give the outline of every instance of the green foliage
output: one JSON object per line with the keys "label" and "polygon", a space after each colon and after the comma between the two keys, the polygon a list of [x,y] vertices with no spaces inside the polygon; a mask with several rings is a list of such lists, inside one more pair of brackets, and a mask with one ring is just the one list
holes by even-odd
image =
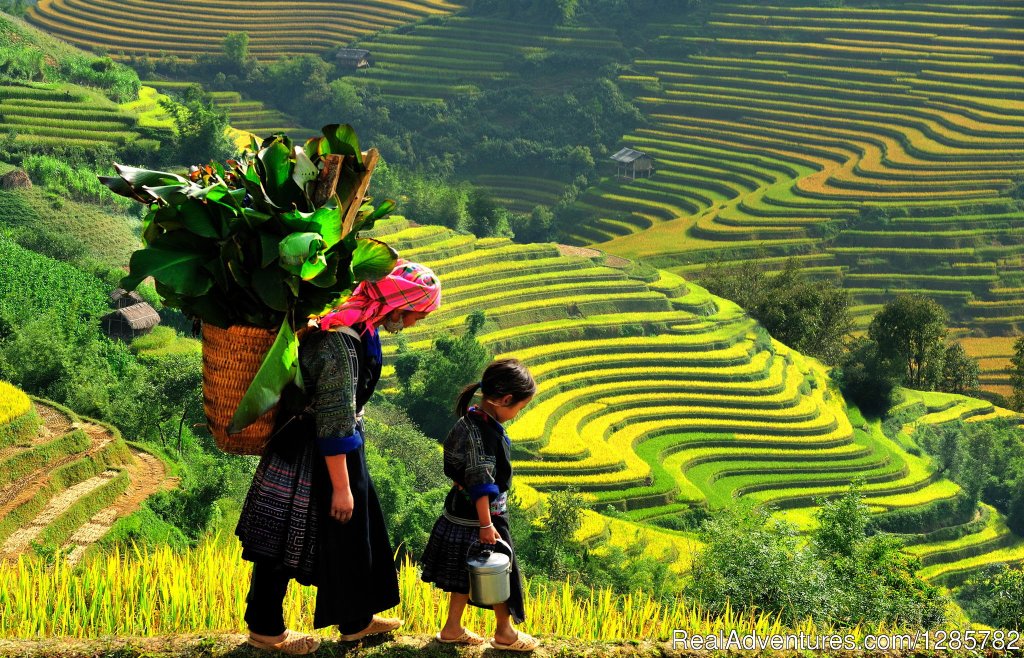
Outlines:
{"label": "green foliage", "polygon": [[922,295],[898,295],[895,299],[887,303],[872,320],[868,330],[869,337],[878,344],[878,357],[900,365],[903,371],[902,382],[913,388],[933,388],[941,376],[945,350],[944,340],[947,330],[948,314],[936,301]]}
{"label": "green foliage", "polygon": [[1024,411],[1024,335],[1016,340],[1013,347],[1014,352],[1010,360],[1010,382],[1012,389],[1010,404],[1014,410],[1020,411]]}
{"label": "green foliage", "polygon": [[680,585],[679,578],[670,571],[668,563],[646,555],[647,543],[639,537],[626,548],[606,547],[599,553],[577,540],[575,534],[582,524],[582,512],[587,506],[578,493],[571,489],[553,492],[536,508],[528,510],[522,508],[514,494],[509,501],[509,515],[513,540],[517,548],[520,569],[532,579],[539,578],[555,582],[568,580],[581,594],[596,588],[609,587],[618,593],[627,593],[640,589],[666,601],[677,599]]}
{"label": "green foliage", "polygon": [[921,563],[901,552],[901,541],[887,535],[867,535],[868,511],[857,485],[852,485],[843,497],[832,502],[822,501],[818,515],[819,526],[811,532],[809,545],[803,547],[792,524],[770,520],[770,512],[747,505],[718,512],[705,524],[701,535],[706,544],[693,563],[693,579],[685,591],[712,609],[722,611],[728,603],[735,609],[777,612],[787,624],[812,616],[818,622],[848,626],[863,622],[901,622],[930,628],[944,622],[945,600],[937,587],[930,586],[914,575]]}
{"label": "green foliage", "polygon": [[874,341],[861,337],[852,342],[839,364],[831,373],[832,378],[838,383],[845,397],[865,413],[871,415],[882,415],[893,405],[893,395],[900,380],[899,373],[891,362],[882,358],[877,345]]}
{"label": "green foliage", "polygon": [[993,627],[1014,630],[1024,630],[1024,571],[1005,564],[988,566],[978,574],[970,578],[956,593],[956,597],[973,618]]}
{"label": "green foliage", "polygon": [[960,343],[950,343],[946,347],[942,370],[941,379],[937,388],[945,392],[961,394],[969,394],[978,390],[979,386],[980,367],[977,359],[968,355]]}
{"label": "green foliage", "polygon": [[[98,57],[81,51],[35,29],[16,19],[0,14],[0,76],[15,80],[57,82],[64,81],[102,89],[109,98],[117,102],[124,102],[137,99],[140,85],[137,73],[128,67],[114,62],[108,57]],[[18,3],[14,0],[12,7]]]}
{"label": "green foliage", "polygon": [[482,324],[481,320],[482,312],[467,317],[466,330],[461,337],[441,336],[434,341],[432,349],[402,354],[396,361],[396,372],[401,388],[397,401],[424,433],[439,441],[443,439],[456,420],[453,408],[456,400],[463,387],[472,382],[477,381],[492,357],[488,350],[475,338]]}
{"label": "green foliage", "polygon": [[226,112],[215,106],[210,96],[198,85],[191,85],[184,93],[180,102],[172,99],[160,99],[160,105],[173,119],[176,130],[173,142],[166,145],[163,157],[164,162],[185,163],[206,163],[212,161],[222,161],[235,153],[235,147],[225,133],[228,123]]}
{"label": "green foliage", "polygon": [[730,299],[746,310],[765,327],[774,338],[799,351],[817,358],[830,365],[836,365],[844,353],[843,344],[852,327],[848,294],[830,282],[810,281],[801,273],[796,259],[790,259],[783,270],[776,274],[769,274],[765,267],[756,261],[749,261],[736,268],[727,268],[719,264],[709,264],[699,278],[699,283],[714,294]]}
{"label": "green foliage", "polygon": [[[136,209],[136,205],[112,192],[98,180],[96,168],[92,166],[77,166],[70,164],[65,160],[45,155],[29,155],[22,162],[22,166],[35,184],[44,186],[48,191],[61,197],[110,207],[121,210]],[[113,170],[108,168],[107,173],[112,174]]]}
{"label": "green foliage", "polygon": [[980,499],[994,506],[1007,516],[1007,525],[1019,534],[1024,533],[1024,435],[1018,427],[1005,419],[980,423],[967,423],[957,421],[936,426],[923,424],[915,429],[914,440],[936,458],[941,473],[961,486],[974,501]]}

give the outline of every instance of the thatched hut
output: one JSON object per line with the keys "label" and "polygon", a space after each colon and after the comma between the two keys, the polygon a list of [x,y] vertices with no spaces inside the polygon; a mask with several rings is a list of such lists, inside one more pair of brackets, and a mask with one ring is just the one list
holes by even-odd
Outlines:
{"label": "thatched hut", "polygon": [[111,304],[113,308],[123,308],[135,305],[140,303],[144,303],[144,299],[136,291],[128,292],[121,288],[116,288],[109,296]]}
{"label": "thatched hut", "polygon": [[160,317],[157,311],[147,303],[141,302],[115,310],[102,318],[102,329],[109,337],[129,341],[139,336],[147,334],[160,323]]}
{"label": "thatched hut", "polygon": [[372,65],[372,56],[369,50],[364,49],[344,48],[338,50],[335,57],[337,64],[343,68],[356,70],[368,67]]}
{"label": "thatched hut", "polygon": [[616,163],[618,177],[634,180],[639,176],[646,177],[650,177],[653,172],[653,158],[644,152],[629,148],[624,148],[609,157]]}

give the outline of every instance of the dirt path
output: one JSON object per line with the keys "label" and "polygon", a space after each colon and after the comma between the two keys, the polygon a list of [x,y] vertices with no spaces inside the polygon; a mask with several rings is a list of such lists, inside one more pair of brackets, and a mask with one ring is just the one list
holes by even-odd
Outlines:
{"label": "dirt path", "polygon": [[631,262],[627,259],[617,256],[595,249],[587,247],[580,247],[562,244],[555,244],[561,255],[566,256],[578,256],[588,258],[596,258],[604,256],[606,266],[619,268],[628,266]]}
{"label": "dirt path", "polygon": [[110,506],[98,512],[85,524],[78,529],[64,546],[65,550],[70,549],[67,554],[70,564],[76,564],[89,546],[103,537],[111,528],[117,520],[137,510],[148,497],[156,492],[177,486],[180,478],[168,478],[165,466],[161,460],[146,452],[133,449],[136,460],[129,468],[130,482],[128,489]]}
{"label": "dirt path", "polygon": [[[12,482],[0,490],[0,518],[5,516],[25,502],[29,500],[47,483],[50,472],[68,463],[96,453],[111,442],[113,438],[105,428],[89,423],[68,423],[67,430],[81,428],[91,440],[91,445],[83,452],[63,456]],[[53,440],[61,435],[56,433],[62,426],[46,428],[53,434],[48,440]]]}
{"label": "dirt path", "polygon": [[[111,505],[98,512],[74,533],[64,546],[72,563],[77,562],[89,546],[104,536],[118,519],[137,510],[147,497],[162,489],[172,488],[178,484],[178,478],[169,478],[164,463],[156,457],[144,451],[130,448],[135,458],[127,467],[130,483],[127,490]],[[74,423],[60,411],[44,404],[35,403],[37,411],[45,423],[33,443],[37,444],[53,440],[74,429],[82,429],[90,439],[90,445],[85,451],[62,457],[22,477],[0,490],[0,519],[35,496],[47,483],[51,472],[70,462],[95,454],[115,440],[108,428],[89,422]],[[31,522],[11,534],[0,548],[0,560],[13,558],[30,547],[32,541],[56,518],[78,501],[119,474],[120,470],[108,469],[102,473],[77,484],[57,494]]]}

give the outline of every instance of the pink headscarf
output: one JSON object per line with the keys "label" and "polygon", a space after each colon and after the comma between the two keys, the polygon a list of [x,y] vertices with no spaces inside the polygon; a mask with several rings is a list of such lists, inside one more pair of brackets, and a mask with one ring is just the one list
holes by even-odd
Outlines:
{"label": "pink headscarf", "polygon": [[357,285],[350,297],[336,310],[324,315],[319,322],[320,330],[327,330],[334,326],[350,326],[360,323],[365,323],[367,330],[373,330],[374,326],[393,310],[400,309],[418,312],[432,312],[440,306],[440,282],[434,273],[424,265],[399,259],[389,275],[376,282],[364,281]]}

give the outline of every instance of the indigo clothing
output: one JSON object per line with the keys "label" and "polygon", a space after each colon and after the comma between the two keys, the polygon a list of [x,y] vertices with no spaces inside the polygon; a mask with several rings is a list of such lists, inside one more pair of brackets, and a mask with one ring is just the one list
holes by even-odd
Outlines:
{"label": "indigo clothing", "polygon": [[[499,535],[512,549],[511,596],[507,602],[512,620],[521,624],[525,618],[522,581],[508,525],[506,501],[512,478],[510,441],[502,425],[474,406],[453,427],[444,443],[444,471],[455,482],[446,498],[442,514],[435,523],[421,559],[422,581],[434,583],[444,591],[469,594],[468,552],[479,542],[479,521],[474,502],[484,496],[488,496],[492,522]],[[492,608],[471,602],[478,607]]]}
{"label": "indigo clothing", "polygon": [[[235,531],[243,547],[242,557],[255,563],[248,608],[260,622],[276,628],[277,590],[272,578],[293,578],[302,584],[317,586],[314,628],[335,625],[360,631],[374,614],[399,604],[397,573],[383,513],[366,465],[361,410],[375,388],[381,369],[380,343],[376,331],[363,332],[358,340],[357,331],[316,331],[300,342],[300,368],[306,387],[305,394],[293,387],[283,396],[275,432],[258,465]],[[346,453],[346,464],[354,505],[352,519],[343,524],[330,517],[333,487],[324,456]],[[264,591],[271,600],[265,605],[275,611],[269,615],[261,610],[264,602],[254,603]]]}
{"label": "indigo clothing", "polygon": [[502,425],[477,407],[471,407],[465,415],[456,422],[444,442],[444,472],[454,483],[445,500],[444,510],[452,516],[473,521],[478,519],[475,504],[476,500],[485,495],[491,500],[491,515],[505,513],[507,493],[511,485],[511,442]]}

